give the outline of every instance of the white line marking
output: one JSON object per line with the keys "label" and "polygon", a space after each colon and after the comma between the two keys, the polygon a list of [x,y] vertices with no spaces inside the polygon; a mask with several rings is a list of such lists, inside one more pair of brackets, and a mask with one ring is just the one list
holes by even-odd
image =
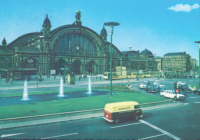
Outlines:
{"label": "white line marking", "polygon": [[160,136],[164,135],[166,134],[159,134],[161,135],[150,136],[152,137],[147,137],[139,139],[140,140],[147,139]]}
{"label": "white line marking", "polygon": [[200,103],[200,102],[194,102],[196,103]]}
{"label": "white line marking", "polygon": [[15,134],[11,134],[3,135],[0,137],[7,137],[16,135],[25,134],[23,133],[17,133]]}
{"label": "white line marking", "polygon": [[149,110],[153,110],[163,108],[172,107],[183,104],[181,103],[178,104],[170,105],[158,107],[152,107],[149,109],[143,109],[142,107],[142,110],[148,111]]}
{"label": "white line marking", "polygon": [[184,105],[190,104],[188,103],[184,103]]}
{"label": "white line marking", "polygon": [[134,123],[132,124],[124,125],[113,127],[111,127],[111,129],[121,127],[129,126],[132,125],[141,124],[143,123]]}
{"label": "white line marking", "polygon": [[181,140],[181,139],[172,134],[170,134],[170,133],[155,126],[143,120],[138,120],[141,122],[159,131],[165,134],[166,135],[167,135],[172,138],[176,140]]}
{"label": "white line marking", "polygon": [[197,97],[188,97],[191,98],[199,98]]}
{"label": "white line marking", "polygon": [[56,136],[49,137],[43,138],[40,139],[46,139],[58,137],[66,136],[71,135],[75,135],[79,133],[70,133],[72,134],[68,134]]}

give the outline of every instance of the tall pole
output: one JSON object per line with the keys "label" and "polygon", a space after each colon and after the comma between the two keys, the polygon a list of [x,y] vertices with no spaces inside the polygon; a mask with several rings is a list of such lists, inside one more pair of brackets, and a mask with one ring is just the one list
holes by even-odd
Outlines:
{"label": "tall pole", "polygon": [[199,46],[199,68],[198,66],[199,72],[199,88],[200,86],[200,43]]}
{"label": "tall pole", "polygon": [[109,34],[111,34],[111,38],[110,51],[110,94],[112,97],[112,33]]}
{"label": "tall pole", "polygon": [[107,22],[103,24],[110,27],[111,40],[110,49],[110,95],[112,95],[112,38],[114,27],[114,26],[118,26],[120,24],[116,22]]}
{"label": "tall pole", "polygon": [[122,84],[122,59],[121,61],[121,86]]}

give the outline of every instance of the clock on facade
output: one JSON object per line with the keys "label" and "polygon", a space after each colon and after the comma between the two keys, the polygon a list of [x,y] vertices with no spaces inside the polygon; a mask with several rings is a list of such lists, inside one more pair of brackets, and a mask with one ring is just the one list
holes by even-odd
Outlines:
{"label": "clock on facade", "polygon": [[32,63],[33,61],[33,59],[28,59],[28,63]]}

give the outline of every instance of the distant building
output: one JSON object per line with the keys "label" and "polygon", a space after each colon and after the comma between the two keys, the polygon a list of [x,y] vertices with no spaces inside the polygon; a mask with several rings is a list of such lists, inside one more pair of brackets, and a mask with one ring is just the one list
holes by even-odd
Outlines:
{"label": "distant building", "polygon": [[156,70],[160,71],[161,69],[162,71],[162,60],[163,58],[158,56],[154,58],[157,63],[158,64],[154,66],[156,66]]}
{"label": "distant building", "polygon": [[123,58],[123,64],[121,65],[125,66],[131,70],[140,70],[151,71],[155,71],[156,69],[155,67],[156,63],[154,59],[154,57],[152,53],[152,52],[147,49],[144,50],[139,53],[139,51],[126,51],[122,52]]}
{"label": "distant building", "polygon": [[191,59],[192,70],[195,71],[197,70],[197,60],[194,58]]}
{"label": "distant building", "polygon": [[191,58],[189,54],[186,54],[186,52],[176,52],[174,53],[169,53],[165,54],[162,60],[162,69],[165,71],[170,71],[185,72],[189,72],[192,68],[191,62]]}

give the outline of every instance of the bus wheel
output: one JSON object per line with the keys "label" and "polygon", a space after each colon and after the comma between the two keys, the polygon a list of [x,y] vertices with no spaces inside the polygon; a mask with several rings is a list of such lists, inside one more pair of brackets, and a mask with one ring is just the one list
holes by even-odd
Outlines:
{"label": "bus wheel", "polygon": [[116,118],[115,123],[119,123],[119,119],[117,119]]}
{"label": "bus wheel", "polygon": [[135,120],[138,121],[139,120],[139,116],[135,116]]}

